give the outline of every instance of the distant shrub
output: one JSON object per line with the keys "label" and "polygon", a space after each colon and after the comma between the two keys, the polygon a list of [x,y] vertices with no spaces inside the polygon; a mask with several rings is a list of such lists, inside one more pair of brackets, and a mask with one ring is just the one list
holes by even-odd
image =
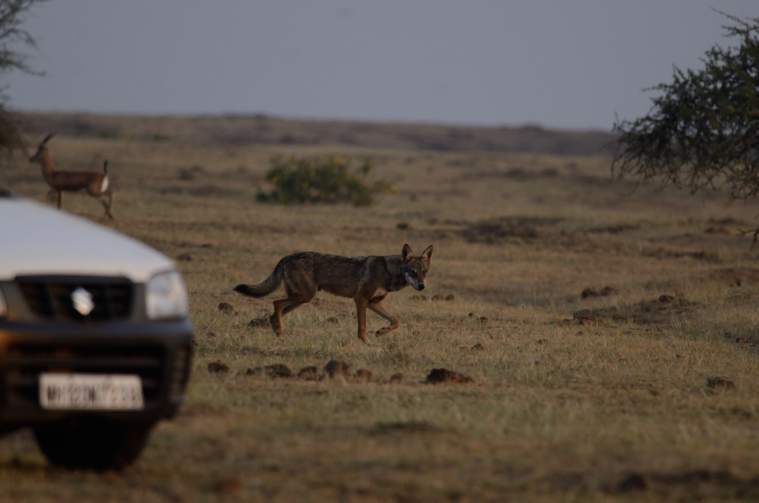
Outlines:
{"label": "distant shrub", "polygon": [[284,204],[326,203],[324,204],[349,203],[355,206],[367,206],[373,204],[378,195],[393,190],[389,182],[381,180],[370,183],[368,177],[372,169],[372,162],[366,158],[355,167],[353,160],[343,157],[330,156],[314,158],[278,157],[270,161],[271,166],[265,178],[275,187],[270,192],[260,190],[257,195],[257,201]]}

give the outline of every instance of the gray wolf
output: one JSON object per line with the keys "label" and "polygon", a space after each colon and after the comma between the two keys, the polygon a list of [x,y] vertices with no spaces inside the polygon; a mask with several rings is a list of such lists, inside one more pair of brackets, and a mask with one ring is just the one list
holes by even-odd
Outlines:
{"label": "gray wolf", "polygon": [[283,282],[287,297],[273,301],[274,312],[269,319],[276,336],[282,335],[282,317],[297,308],[311,301],[320,289],[338,296],[352,298],[356,305],[358,325],[358,338],[369,345],[366,335],[366,313],[367,307],[390,323],[376,332],[378,337],[398,328],[400,324],[397,318],[388,312],[381,303],[390,292],[397,291],[409,285],[420,291],[425,288],[425,279],[429,270],[433,246],[428,246],[419,256],[415,256],[409,244],[404,244],[400,255],[356,257],[348,257],[311,252],[301,252],[286,256],[279,261],[270,276],[259,284],[239,284],[233,290],[243,295],[260,298],[272,292]]}

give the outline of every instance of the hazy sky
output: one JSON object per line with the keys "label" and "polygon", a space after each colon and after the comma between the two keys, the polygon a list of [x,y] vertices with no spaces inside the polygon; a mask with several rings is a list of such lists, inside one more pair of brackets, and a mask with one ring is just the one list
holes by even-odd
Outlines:
{"label": "hazy sky", "polygon": [[712,7],[743,17],[759,17],[759,0],[268,0],[53,0],[34,9],[25,26],[38,38],[39,50],[30,53],[30,61],[47,75],[42,77],[14,74],[5,77],[12,106],[20,109],[144,113],[268,113],[285,116],[415,120],[457,123],[502,124],[538,123],[549,126],[610,128],[616,113],[626,119],[646,113],[650,102],[642,88],[670,79],[673,63],[683,67],[697,66],[703,52],[715,43],[727,44],[721,28],[725,21]]}

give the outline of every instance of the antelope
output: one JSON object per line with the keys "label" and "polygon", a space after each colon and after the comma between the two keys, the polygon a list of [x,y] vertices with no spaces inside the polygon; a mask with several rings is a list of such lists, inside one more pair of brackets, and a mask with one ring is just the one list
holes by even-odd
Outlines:
{"label": "antelope", "polygon": [[103,206],[107,217],[113,219],[110,209],[112,204],[112,193],[109,187],[108,168],[108,161],[104,160],[103,173],[91,171],[55,171],[52,157],[46,144],[55,135],[51,133],[46,136],[37,147],[37,151],[29,159],[30,163],[38,163],[41,168],[43,177],[51,189],[47,196],[49,200],[57,196],[57,208],[61,208],[63,192],[76,192],[84,190],[91,196],[99,200]]}

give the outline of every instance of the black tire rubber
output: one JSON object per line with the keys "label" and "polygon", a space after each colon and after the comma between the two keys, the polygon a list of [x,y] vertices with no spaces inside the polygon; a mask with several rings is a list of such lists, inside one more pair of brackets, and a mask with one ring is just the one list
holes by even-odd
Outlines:
{"label": "black tire rubber", "polygon": [[124,469],[137,460],[147,441],[154,423],[132,423],[112,421],[100,418],[76,417],[47,425],[36,427],[34,433],[38,446],[49,462],[53,465],[69,469],[86,469],[100,471]]}

